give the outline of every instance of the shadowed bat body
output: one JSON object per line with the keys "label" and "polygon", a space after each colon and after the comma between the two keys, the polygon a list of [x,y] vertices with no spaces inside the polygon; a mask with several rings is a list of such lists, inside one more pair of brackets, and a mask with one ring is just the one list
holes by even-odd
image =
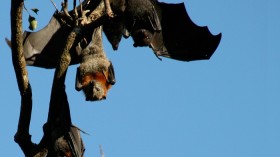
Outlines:
{"label": "shadowed bat body", "polygon": [[[115,13],[121,12],[121,14],[117,14],[117,18],[123,20],[121,21],[113,18],[111,21],[112,25],[111,27],[117,28],[118,31],[108,33],[104,30],[105,34],[111,43],[114,48],[121,39],[119,37],[123,34],[132,36],[135,47],[140,46],[149,46],[157,56],[162,56],[183,61],[187,61],[209,59],[217,48],[221,39],[221,34],[216,35],[212,35],[209,31],[207,27],[200,27],[193,23],[187,13],[183,3],[177,4],[170,4],[159,2],[156,0],[111,0],[112,9]],[[119,41],[111,42],[109,38],[117,37]],[[125,29],[122,28],[124,24]]]}
{"label": "shadowed bat body", "polygon": [[80,134],[80,129],[72,124],[70,109],[64,84],[56,84],[56,86],[53,86],[52,95],[50,102],[50,104],[47,122],[43,126],[44,135],[38,147],[41,148],[44,144],[48,150],[46,157],[82,157],[84,153],[85,149],[82,138]]}
{"label": "shadowed bat body", "polygon": [[76,90],[78,91],[83,90],[87,101],[92,101],[106,99],[107,92],[111,87],[111,86],[115,84],[115,78],[114,69],[112,64],[107,58],[102,45],[102,27],[100,26],[94,30],[91,43],[87,47],[81,51],[81,58],[82,58],[80,66],[77,68],[76,81]]}
{"label": "shadowed bat body", "polygon": [[103,27],[104,34],[105,34],[109,42],[111,43],[113,50],[117,50],[122,37],[125,31],[125,21],[124,17],[125,5],[125,0],[110,0],[110,4],[113,11],[115,15],[114,17],[104,22]]}

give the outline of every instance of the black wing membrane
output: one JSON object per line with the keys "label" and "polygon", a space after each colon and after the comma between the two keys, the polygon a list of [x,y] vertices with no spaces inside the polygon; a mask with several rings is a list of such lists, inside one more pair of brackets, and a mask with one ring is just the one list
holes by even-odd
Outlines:
{"label": "black wing membrane", "polygon": [[71,125],[70,130],[67,135],[69,135],[65,137],[68,138],[67,141],[71,151],[73,155],[73,157],[83,157],[85,149],[80,133],[80,129],[74,126],[72,126]]}
{"label": "black wing membrane", "polygon": [[217,35],[212,35],[207,27],[201,27],[194,24],[188,15],[185,8],[184,3],[176,4],[158,3],[158,4],[159,9],[157,10],[159,15],[161,18],[162,31],[159,33],[155,33],[153,39],[151,43],[152,48],[158,56],[162,56],[167,57],[178,60],[184,61],[188,61],[209,59],[212,55],[216,49],[220,42],[221,38],[221,33]]}

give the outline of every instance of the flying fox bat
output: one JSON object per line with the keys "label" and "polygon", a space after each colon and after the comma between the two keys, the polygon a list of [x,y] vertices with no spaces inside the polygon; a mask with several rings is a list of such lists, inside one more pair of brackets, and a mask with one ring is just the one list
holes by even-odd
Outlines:
{"label": "flying fox bat", "polygon": [[[104,30],[105,34],[111,43],[113,47],[119,46],[116,43],[120,42],[121,38],[118,37],[122,34],[129,35],[133,38],[135,47],[140,46],[149,46],[157,56],[161,56],[183,61],[187,61],[209,59],[217,48],[221,39],[221,34],[216,35],[212,35],[209,31],[207,27],[200,27],[193,23],[187,13],[183,3],[177,4],[169,4],[152,0],[110,0],[113,12],[120,13],[116,15],[119,20],[113,18],[111,21],[111,26],[105,26],[108,27],[115,28],[115,32]],[[115,38],[119,40],[111,42],[110,38]],[[124,16],[124,22],[120,22],[122,16]],[[123,24],[125,28],[123,30]]]}
{"label": "flying fox bat", "polygon": [[102,27],[100,26],[94,30],[91,43],[87,47],[81,51],[81,65],[77,68],[76,79],[76,90],[78,91],[83,90],[87,101],[92,101],[106,99],[107,92],[111,87],[111,86],[115,84],[115,78],[114,69],[112,64],[107,58],[105,53],[103,49],[102,40]]}
{"label": "flying fox bat", "polygon": [[103,31],[107,38],[110,43],[111,43],[113,50],[117,50],[122,37],[125,31],[125,21],[124,16],[125,4],[125,0],[110,0],[110,5],[115,15],[114,17],[107,20],[103,23]]}

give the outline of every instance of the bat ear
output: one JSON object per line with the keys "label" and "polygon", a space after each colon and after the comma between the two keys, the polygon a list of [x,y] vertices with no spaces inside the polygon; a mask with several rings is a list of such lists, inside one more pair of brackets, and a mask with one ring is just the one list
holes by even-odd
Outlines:
{"label": "bat ear", "polygon": [[82,49],[80,43],[77,43],[79,44],[75,47],[76,49],[76,54],[79,56],[81,56],[82,52]]}
{"label": "bat ear", "polygon": [[116,83],[114,69],[112,62],[110,60],[110,64],[108,68],[108,80],[110,84],[114,85]]}
{"label": "bat ear", "polygon": [[124,27],[123,36],[123,37],[127,39],[128,37],[129,39],[130,33],[126,28],[125,28]]}
{"label": "bat ear", "polygon": [[80,75],[80,70],[78,66],[76,74],[76,78],[75,89],[78,91],[82,90],[83,86],[81,82]]}

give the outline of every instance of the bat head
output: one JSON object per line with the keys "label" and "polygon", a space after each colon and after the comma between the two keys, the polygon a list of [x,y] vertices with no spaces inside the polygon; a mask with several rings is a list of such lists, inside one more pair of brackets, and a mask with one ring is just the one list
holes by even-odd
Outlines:
{"label": "bat head", "polygon": [[[111,62],[109,62],[108,66],[104,66],[96,68],[89,69],[85,69],[81,64],[81,66],[77,68],[76,81],[76,90],[78,91],[83,90],[84,93],[86,98],[86,101],[96,101],[106,99],[107,93],[110,88],[115,84],[115,79],[113,66]],[[93,66],[89,66],[89,67],[93,67],[94,65]]]}
{"label": "bat head", "polygon": [[107,21],[103,24],[103,31],[111,45],[112,45],[113,50],[117,50],[119,46],[119,44],[124,33],[125,28],[124,27],[123,20],[121,16],[117,16]]}
{"label": "bat head", "polygon": [[83,91],[85,95],[87,101],[94,101],[99,100],[106,99],[107,91],[111,88],[111,84],[108,83],[106,79],[102,73],[91,73],[93,74],[88,74],[84,75],[83,81]]}
{"label": "bat head", "polygon": [[149,46],[151,42],[153,36],[153,32],[152,34],[149,30],[145,29],[139,29],[137,30],[132,33],[132,37],[134,41],[134,45],[133,45],[134,47],[141,46]]}

